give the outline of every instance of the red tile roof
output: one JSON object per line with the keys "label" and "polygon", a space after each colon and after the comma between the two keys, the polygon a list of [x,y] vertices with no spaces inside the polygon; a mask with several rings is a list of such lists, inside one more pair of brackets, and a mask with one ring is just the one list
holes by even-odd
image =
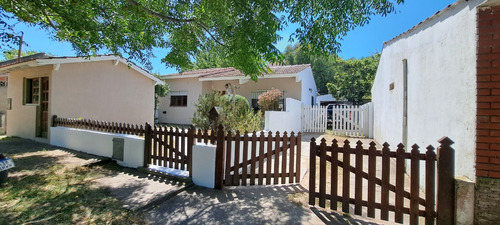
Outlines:
{"label": "red tile roof", "polygon": [[[176,76],[196,76],[205,78],[214,77],[224,77],[245,76],[242,72],[237,69],[233,67],[229,67],[225,68],[220,68],[202,69],[189,71],[178,73],[164,75],[161,77]],[[277,74],[295,74],[300,72],[309,67],[310,67],[310,64],[302,64],[298,65],[275,66],[273,65],[269,67],[273,72],[268,75]]]}

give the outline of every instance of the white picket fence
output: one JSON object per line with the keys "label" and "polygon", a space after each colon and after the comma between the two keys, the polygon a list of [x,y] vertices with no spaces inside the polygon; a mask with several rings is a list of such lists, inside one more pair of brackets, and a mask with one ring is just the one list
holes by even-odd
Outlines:
{"label": "white picket fence", "polygon": [[302,112],[302,131],[305,132],[325,132],[327,128],[327,107],[325,106],[310,106],[308,107],[303,107]]}
{"label": "white picket fence", "polygon": [[325,132],[330,126],[334,135],[338,135],[356,137],[373,137],[373,108],[372,103],[368,103],[361,106],[339,105],[318,106],[308,107],[303,107],[302,126],[302,132]]}

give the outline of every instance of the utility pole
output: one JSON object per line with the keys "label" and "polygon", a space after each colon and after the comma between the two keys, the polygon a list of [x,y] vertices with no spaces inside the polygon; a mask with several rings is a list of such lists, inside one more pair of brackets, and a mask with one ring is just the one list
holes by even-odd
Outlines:
{"label": "utility pole", "polygon": [[19,63],[21,61],[22,49],[23,42],[24,32],[21,31],[21,34],[20,39],[18,52],[17,63]]}

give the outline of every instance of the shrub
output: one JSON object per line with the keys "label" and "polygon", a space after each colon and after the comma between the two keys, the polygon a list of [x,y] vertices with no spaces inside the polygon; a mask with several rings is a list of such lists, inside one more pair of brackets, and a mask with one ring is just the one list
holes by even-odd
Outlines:
{"label": "shrub", "polygon": [[[195,105],[196,109],[192,122],[197,127],[203,129],[215,129],[218,125],[222,124],[226,131],[234,131],[238,130],[242,132],[246,131],[251,132],[261,130],[263,127],[262,113],[255,113],[250,109],[248,100],[244,97],[239,95],[220,95],[217,91],[213,90],[200,97],[197,104]],[[214,107],[220,107],[221,110],[218,121],[214,123],[210,123],[209,118],[209,112]]]}
{"label": "shrub", "polygon": [[217,91],[213,90],[200,96],[195,106],[196,110],[193,117],[191,122],[197,127],[203,129],[208,129],[217,127],[221,123],[211,124],[209,120],[209,113],[212,108],[221,106],[223,101],[222,97]]}
{"label": "shrub", "polygon": [[282,92],[278,89],[271,89],[271,90],[261,93],[258,97],[258,102],[259,108],[263,111],[278,111],[280,110],[279,105],[279,101],[282,96]]}

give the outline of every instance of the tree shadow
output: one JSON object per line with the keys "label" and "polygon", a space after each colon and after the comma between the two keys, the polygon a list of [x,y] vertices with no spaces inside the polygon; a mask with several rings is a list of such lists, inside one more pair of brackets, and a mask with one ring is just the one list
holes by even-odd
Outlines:
{"label": "tree shadow", "polygon": [[302,224],[314,219],[312,213],[305,208],[298,204],[295,204],[287,200],[288,195],[305,191],[300,185],[293,185],[236,187],[219,190],[197,187],[186,191],[169,200],[157,208],[151,210],[148,214],[149,220],[154,224],[163,224],[167,222],[174,224]]}

